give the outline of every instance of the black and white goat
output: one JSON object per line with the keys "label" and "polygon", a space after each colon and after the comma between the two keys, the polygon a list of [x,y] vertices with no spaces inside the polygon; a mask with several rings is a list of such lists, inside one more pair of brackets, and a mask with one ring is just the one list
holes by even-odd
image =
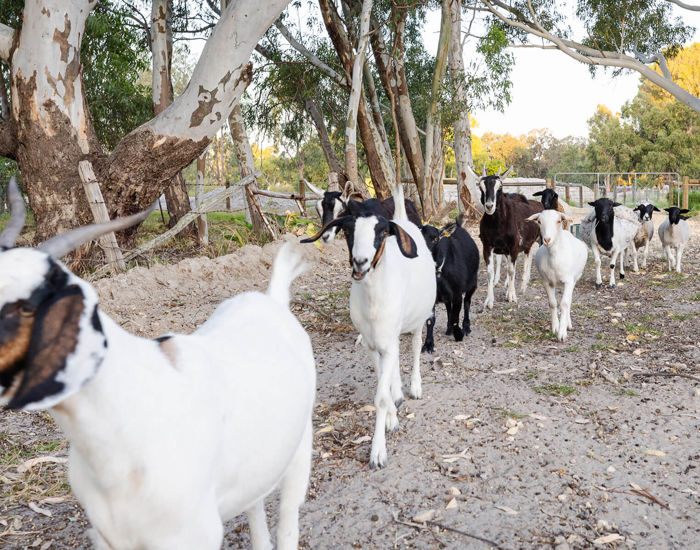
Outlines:
{"label": "black and white goat", "polygon": [[633,245],[637,253],[637,255],[632,254],[630,249],[630,255],[632,255],[634,260],[633,271],[638,272],[637,256],[640,249],[643,247],[642,260],[642,267],[646,269],[649,246],[649,244],[653,236],[654,228],[652,217],[654,211],[659,212],[660,210],[652,204],[641,203],[632,210],[638,212],[639,220],[641,225],[639,227],[633,241]]}
{"label": "black and white goat", "polygon": [[277,486],[282,486],[276,547],[290,550],[298,547],[298,509],[304,500],[309,478],[313,432],[311,420],[315,390],[315,365],[309,337],[289,309],[289,285],[301,270],[300,255],[284,247],[277,256],[267,293],[249,292],[223,302],[203,325],[191,335],[169,335],[152,341],[128,333],[100,310],[95,288],[69,271],[58,259],[80,244],[142,221],[144,213],[98,225],[79,228],[46,241],[37,248],[12,248],[23,224],[24,204],[13,181],[10,189],[13,204],[12,217],[0,240],[0,391],[8,409],[48,409],[70,441],[69,476],[71,486],[94,528],[92,535],[96,549],[184,550],[188,549],[219,550],[223,539],[223,522],[246,511],[254,548],[272,548],[265,518],[264,499]]}
{"label": "black and white goat", "polygon": [[681,264],[683,250],[690,237],[690,228],[687,222],[688,217],[682,214],[689,213],[689,209],[683,209],[673,206],[665,209],[668,213],[668,217],[660,225],[658,231],[659,238],[663,247],[664,254],[668,262],[668,268],[670,272],[673,268],[675,262],[675,269],[677,273],[682,273]]}
{"label": "black and white goat", "polygon": [[[329,226],[329,223],[334,219],[348,215],[357,216],[364,212],[390,219],[394,216],[394,197],[383,200],[372,198],[365,201],[354,200],[360,198],[359,194],[352,194],[352,187],[349,182],[342,193],[338,191],[325,191],[321,201],[317,201],[316,206],[323,227],[329,227],[323,234],[321,240],[326,243],[333,240],[339,230],[338,226]],[[418,227],[422,226],[421,218],[413,202],[405,198],[405,206],[408,218],[412,222]]]}
{"label": "black and white goat", "polygon": [[397,408],[403,400],[399,362],[399,340],[401,334],[410,333],[412,341],[413,366],[409,396],[421,399],[420,355],[423,325],[431,315],[435,300],[436,290],[435,268],[432,256],[418,227],[408,220],[404,204],[402,188],[399,184],[396,194],[397,207],[392,220],[365,211],[346,215],[331,221],[314,236],[301,242],[312,242],[319,239],[330,227],[338,227],[344,231],[349,252],[352,271],[352,283],[350,297],[350,313],[352,321],[374,361],[378,377],[378,384],[375,399],[376,419],[369,464],[372,468],[386,466],[387,457],[385,431],[396,431],[398,427]]}
{"label": "black and white goat", "polygon": [[[452,334],[456,341],[460,341],[471,332],[470,323],[470,309],[472,297],[477,287],[477,276],[479,264],[479,252],[474,240],[462,226],[462,219],[460,215],[454,224],[450,224],[441,230],[429,225],[423,226],[422,232],[435,262],[437,288],[436,303],[444,303],[447,311],[447,335]],[[432,353],[434,349],[433,329],[435,322],[434,308],[433,313],[427,324],[427,332],[423,350]],[[463,325],[459,327],[459,318],[463,301],[464,307]]]}
{"label": "black and white goat", "polygon": [[484,308],[493,308],[494,296],[494,261],[493,254],[502,254],[508,257],[508,286],[506,297],[508,301],[517,302],[515,290],[515,263],[520,252],[526,253],[521,292],[525,291],[530,278],[533,245],[540,235],[537,224],[527,221],[528,216],[543,210],[542,205],[521,195],[504,194],[502,190],[502,181],[511,173],[512,167],[503,175],[493,175],[489,176],[484,173],[480,176],[475,172],[480,181],[481,199],[485,211],[480,223],[480,238],[482,242],[484,259],[488,269],[488,289]]}
{"label": "black and white goat", "polygon": [[601,269],[601,254],[611,257],[610,270],[610,288],[615,287],[615,265],[619,255],[620,259],[619,271],[621,280],[625,278],[624,263],[624,253],[630,246],[636,265],[636,250],[633,243],[634,238],[640,225],[637,216],[629,209],[607,198],[601,198],[588,204],[595,208],[582,220],[580,227],[581,238],[591,249],[594,258],[596,269],[596,288],[600,288],[602,284]]}

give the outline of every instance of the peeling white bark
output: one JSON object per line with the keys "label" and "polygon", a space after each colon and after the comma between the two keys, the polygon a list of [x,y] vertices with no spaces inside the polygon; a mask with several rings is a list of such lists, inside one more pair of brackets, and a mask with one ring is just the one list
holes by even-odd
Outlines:
{"label": "peeling white bark", "polygon": [[153,0],[152,6],[151,23],[152,78],[152,94],[155,116],[163,111],[172,101],[172,96],[170,92],[170,85],[171,81],[169,53],[167,16],[168,0]]}
{"label": "peeling white bark", "polygon": [[15,30],[12,28],[3,24],[0,24],[0,59],[5,61],[9,61],[10,51],[12,44],[14,38]]}
{"label": "peeling white bark", "polygon": [[362,80],[366,49],[369,38],[369,32],[370,16],[373,0],[364,0],[360,20],[360,38],[353,66],[351,91],[349,101],[345,135],[345,151],[346,171],[349,180],[355,184],[359,184],[359,178],[357,154],[357,116],[362,90]]}
{"label": "peeling white bark", "polygon": [[[34,109],[30,116],[43,127],[47,135],[53,135],[56,114],[50,111],[56,109],[67,117],[73,127],[79,147],[84,154],[90,153],[88,133],[87,107],[84,103],[80,63],[80,45],[88,15],[94,6],[87,0],[28,0],[25,4],[18,46],[10,61],[13,78],[12,95],[13,117],[18,120],[20,116],[19,110],[27,104],[27,97],[21,102],[17,96],[19,86],[23,86],[25,91],[33,94],[32,102]],[[30,80],[35,87],[29,91]]]}
{"label": "peeling white bark", "polygon": [[287,4],[289,0],[237,0],[229,3],[205,45],[187,88],[171,105],[153,120],[146,124],[156,135],[169,136],[196,141],[210,140],[224,123],[229,114],[245,89],[249,77],[247,63],[256,44]]}

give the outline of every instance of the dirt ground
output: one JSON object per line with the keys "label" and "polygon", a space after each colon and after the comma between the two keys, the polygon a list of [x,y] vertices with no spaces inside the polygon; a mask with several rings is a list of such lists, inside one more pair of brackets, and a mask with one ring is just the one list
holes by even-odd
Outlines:
{"label": "dirt ground", "polygon": [[[345,242],[337,241],[321,251],[309,244],[304,249],[312,267],[294,286],[293,309],[311,335],[318,367],[318,389],[314,420],[314,460],[310,491],[300,516],[302,548],[602,548],[697,549],[700,536],[700,382],[680,375],[700,376],[700,222],[692,221],[692,238],[685,255],[683,276],[665,272],[658,240],[655,236],[648,269],[619,281],[616,289],[595,290],[592,260],[574,293],[573,328],[566,343],[558,343],[549,332],[547,301],[533,265],[533,284],[515,305],[506,303],[504,286],[497,287],[495,309],[481,314],[486,278],[483,266],[472,312],[472,333],[461,344],[443,334],[446,321],[444,306],[438,306],[435,354],[423,356],[423,400],[407,400],[399,410],[400,432],[387,436],[388,466],[375,472],[366,468],[373,425],[372,405],[376,379],[365,351],[357,347],[348,309],[350,281]],[[0,412],[0,548],[89,548],[84,513],[69,491],[65,475],[67,445],[47,413]],[[277,243],[263,247],[245,247],[234,254],[216,259],[198,258],[131,272],[96,282],[103,310],[134,334],[151,337],[171,331],[188,333],[201,324],[224,298],[244,290],[265,288]],[[247,548],[250,540],[244,516],[227,523],[224,548]],[[409,344],[402,342],[402,368],[407,383]],[[272,528],[276,521],[274,496],[267,504]]]}

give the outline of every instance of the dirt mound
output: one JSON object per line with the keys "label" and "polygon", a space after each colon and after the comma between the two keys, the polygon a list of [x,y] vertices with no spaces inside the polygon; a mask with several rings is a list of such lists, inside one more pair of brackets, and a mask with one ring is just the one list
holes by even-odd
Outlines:
{"label": "dirt mound", "polygon": [[[299,238],[290,234],[279,241],[261,246],[247,245],[232,254],[212,259],[204,257],[186,259],[171,265],[158,264],[150,268],[137,267],[117,276],[100,280],[94,284],[99,296],[102,309],[129,330],[143,336],[153,336],[167,331],[190,332],[202,323],[221,301],[242,291],[253,290],[264,290],[267,286],[274,257],[284,242],[298,242]],[[310,272],[321,257],[313,246],[298,246],[308,264]]]}

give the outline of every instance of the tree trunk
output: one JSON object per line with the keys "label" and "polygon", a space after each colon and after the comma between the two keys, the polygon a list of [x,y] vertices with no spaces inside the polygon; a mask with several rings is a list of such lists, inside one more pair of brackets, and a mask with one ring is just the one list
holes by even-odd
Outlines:
{"label": "tree trunk", "polygon": [[[151,24],[152,78],[152,91],[153,113],[157,116],[172,103],[174,96],[171,73],[173,39],[172,34],[172,0],[154,0],[152,5]],[[164,192],[169,218],[167,227],[172,228],[190,209],[190,202],[185,180],[182,173],[178,173],[170,181]],[[193,236],[194,228],[191,224],[182,231],[183,236]]]}
{"label": "tree trunk", "polygon": [[445,75],[451,23],[449,7],[451,0],[442,0],[442,13],[440,35],[433,78],[430,102],[426,120],[425,157],[425,181],[421,199],[425,217],[429,218],[439,207],[439,197],[443,194],[436,187],[441,186],[443,160],[441,128],[436,122],[438,97]]}
{"label": "tree trunk", "polygon": [[471,169],[473,165],[472,147],[467,94],[461,36],[461,0],[450,0],[451,29],[449,47],[449,60],[450,76],[454,83],[455,94],[454,99],[460,113],[454,124],[454,145],[457,173],[458,208],[460,212],[475,212],[468,205],[476,206],[474,202],[478,196],[477,186]]}
{"label": "tree trunk", "polygon": [[[196,208],[199,209],[201,205],[206,167],[206,161],[207,153],[205,150],[197,159],[197,172],[195,188],[195,200]],[[201,245],[208,245],[208,227],[206,214],[202,214],[197,217],[197,224],[196,222],[198,240]]]}
{"label": "tree trunk", "polygon": [[339,173],[339,185],[343,189],[346,179],[343,168],[337,156],[330,140],[324,119],[320,110],[313,99],[307,98],[305,101],[305,107],[313,122],[316,128],[321,146],[327,163],[331,172]]}
{"label": "tree trunk", "polygon": [[[379,156],[380,146],[375,140],[375,134],[372,130],[373,122],[367,111],[365,101],[361,100],[357,112],[357,120],[371,178],[376,192],[378,196],[389,196],[390,192],[385,175],[382,171],[382,163]],[[333,3],[328,0],[318,0],[326,28],[346,74],[346,78],[350,81],[353,70],[353,63],[354,57],[351,44],[342,21]],[[369,198],[369,194],[363,181],[354,188],[365,198]]]}
{"label": "tree trunk", "polygon": [[[412,109],[404,67],[404,46],[403,39],[407,10],[396,7],[398,11],[396,50],[391,58],[385,44],[379,31],[379,24],[373,20],[373,33],[371,39],[374,57],[383,87],[388,97],[393,92],[396,104],[396,115],[398,120],[400,139],[411,174],[421,193],[424,181],[424,162],[419,132]],[[392,58],[394,62],[389,66]]]}
{"label": "tree trunk", "polygon": [[[253,154],[244,124],[242,112],[240,105],[236,104],[229,117],[229,125],[232,137],[234,147],[238,161],[240,176],[241,179],[253,173],[255,169]],[[252,201],[249,193],[244,190],[246,205],[246,219],[252,226],[254,234],[259,238],[264,234],[266,230],[264,221]],[[244,186],[252,189],[256,189],[255,182]]]}
{"label": "tree trunk", "polygon": [[202,152],[222,125],[250,79],[249,57],[257,42],[286,5],[288,0],[236,0],[226,8],[206,44],[185,92],[153,119],[127,135],[106,158],[91,123],[84,95],[80,61],[80,40],[84,36],[85,22],[96,2],[87,0],[27,0],[24,6],[21,30],[15,31],[0,24],[0,57],[10,63],[13,131],[17,143],[16,152],[27,194],[37,222],[36,240],[41,240],[79,224],[89,223],[92,218],[78,173],[78,161],[92,160],[111,217],[132,213],[149,205],[161,194],[170,180]]}
{"label": "tree trunk", "polygon": [[362,83],[366,48],[369,38],[369,26],[370,16],[373,0],[363,0],[360,24],[360,33],[357,51],[353,62],[351,90],[348,105],[345,133],[345,154],[346,172],[350,181],[357,185],[360,181],[358,166],[357,143],[357,116],[363,88]]}

